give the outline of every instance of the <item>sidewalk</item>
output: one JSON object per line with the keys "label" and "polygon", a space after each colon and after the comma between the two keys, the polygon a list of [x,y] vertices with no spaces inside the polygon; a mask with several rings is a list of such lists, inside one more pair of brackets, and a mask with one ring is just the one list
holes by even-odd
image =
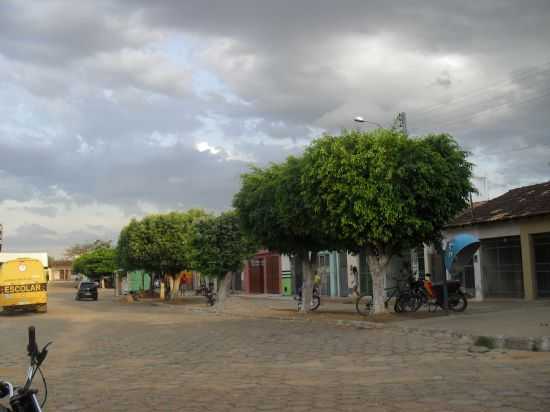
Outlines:
{"label": "sidewalk", "polygon": [[426,334],[432,336],[444,334],[466,339],[472,342],[485,342],[486,345],[498,348],[540,351],[550,351],[550,300],[541,300],[530,302],[519,300],[493,300],[481,302],[470,302],[465,313],[451,313],[447,316],[440,310],[432,314],[424,308],[415,313],[403,314],[390,313],[385,315],[363,317],[357,314],[350,298],[322,298],[321,306],[318,311],[305,315],[297,313],[296,303],[292,298],[278,295],[234,295],[229,309],[232,313],[250,316],[259,316],[278,317],[288,319],[299,319],[333,321],[343,325],[368,328],[377,327],[390,327],[402,329],[406,332]]}
{"label": "sidewalk", "polygon": [[409,319],[396,322],[395,325],[410,327],[419,327],[443,329],[476,335],[486,335],[516,337],[535,337],[550,336],[550,300],[529,302],[516,300],[496,301],[470,302],[466,311],[462,314],[451,314],[447,316],[441,316],[418,319]]}

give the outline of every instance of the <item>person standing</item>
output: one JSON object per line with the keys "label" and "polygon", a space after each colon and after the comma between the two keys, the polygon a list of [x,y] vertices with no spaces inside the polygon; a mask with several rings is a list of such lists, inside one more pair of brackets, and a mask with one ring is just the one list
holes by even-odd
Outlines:
{"label": "person standing", "polygon": [[359,279],[358,268],[353,265],[349,268],[351,269],[352,277],[351,287],[352,291],[351,296],[352,294],[352,299],[355,301],[360,296],[359,289]]}

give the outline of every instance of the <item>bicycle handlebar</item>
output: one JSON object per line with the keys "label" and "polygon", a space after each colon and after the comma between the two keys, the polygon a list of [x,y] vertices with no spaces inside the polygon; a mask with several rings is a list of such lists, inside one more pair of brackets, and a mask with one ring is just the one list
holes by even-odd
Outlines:
{"label": "bicycle handlebar", "polygon": [[28,356],[31,357],[31,362],[35,358],[38,351],[36,340],[36,337],[35,330],[34,326],[30,326],[28,329],[28,347],[27,345]]}

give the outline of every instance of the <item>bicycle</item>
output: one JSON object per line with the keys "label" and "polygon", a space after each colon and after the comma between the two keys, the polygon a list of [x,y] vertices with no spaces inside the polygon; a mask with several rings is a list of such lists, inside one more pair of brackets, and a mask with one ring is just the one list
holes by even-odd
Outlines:
{"label": "bicycle", "polygon": [[[414,303],[411,300],[411,296],[409,293],[409,287],[404,288],[399,285],[404,282],[408,282],[408,279],[400,279],[394,278],[397,282],[397,286],[390,287],[384,289],[385,293],[384,306],[388,308],[390,300],[395,298],[394,309],[395,313],[401,313],[405,311],[410,311],[413,309],[409,306]],[[373,296],[365,294],[358,297],[356,301],[356,310],[358,314],[365,316],[370,314],[373,306]]]}
{"label": "bicycle", "polygon": [[[320,293],[318,285],[314,285],[312,292],[312,299],[310,309],[311,311],[315,311],[320,305],[321,301],[320,300]],[[298,294],[293,298],[298,301],[297,302],[297,307],[298,311],[301,311],[302,306],[303,302],[302,297],[302,290],[300,287]]]}
{"label": "bicycle", "polygon": [[205,288],[204,292],[204,296],[205,296],[207,300],[207,304],[210,306],[214,306],[214,303],[215,305],[217,299],[217,295],[213,287],[213,283],[209,283],[208,287]]}

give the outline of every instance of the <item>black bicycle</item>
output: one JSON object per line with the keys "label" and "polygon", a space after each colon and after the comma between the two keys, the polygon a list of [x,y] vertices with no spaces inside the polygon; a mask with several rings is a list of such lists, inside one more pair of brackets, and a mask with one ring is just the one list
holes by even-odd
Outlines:
{"label": "black bicycle", "polygon": [[[47,349],[52,342],[45,345],[42,350],[38,349],[35,336],[35,329],[32,325],[28,331],[28,342],[27,351],[30,358],[30,365],[27,372],[27,379],[25,385],[21,387],[14,387],[10,382],[0,381],[0,399],[8,397],[11,410],[0,405],[0,412],[42,412],[42,408],[46,402],[48,393],[46,381],[40,367],[46,358],[48,353]],[[41,404],[37,397],[38,390],[31,388],[34,377],[38,371],[42,378],[44,386],[44,398]]]}
{"label": "black bicycle", "polygon": [[[402,286],[403,284],[408,283],[409,278],[405,279],[400,279],[394,278],[397,282],[396,286],[390,287],[384,289],[386,297],[384,300],[384,305],[387,309],[391,300],[395,298],[394,309],[395,313],[400,313],[413,310],[411,306],[416,304],[416,301],[413,301],[409,291],[409,286]],[[365,316],[370,314],[373,306],[373,296],[369,294],[365,294],[358,297],[356,301],[356,311],[361,315]]]}
{"label": "black bicycle", "polygon": [[[320,304],[321,304],[320,293],[318,285],[314,285],[312,291],[312,299],[310,305],[310,311],[314,311],[319,308]],[[302,288],[300,288],[297,295],[293,298],[297,301],[297,310],[300,312],[302,308],[303,301],[302,296]]]}
{"label": "black bicycle", "polygon": [[215,305],[217,299],[217,295],[215,291],[214,290],[214,285],[213,283],[209,283],[207,288],[205,288],[204,292],[204,296],[205,296],[207,300],[207,304],[210,306],[214,306],[214,303]]}

